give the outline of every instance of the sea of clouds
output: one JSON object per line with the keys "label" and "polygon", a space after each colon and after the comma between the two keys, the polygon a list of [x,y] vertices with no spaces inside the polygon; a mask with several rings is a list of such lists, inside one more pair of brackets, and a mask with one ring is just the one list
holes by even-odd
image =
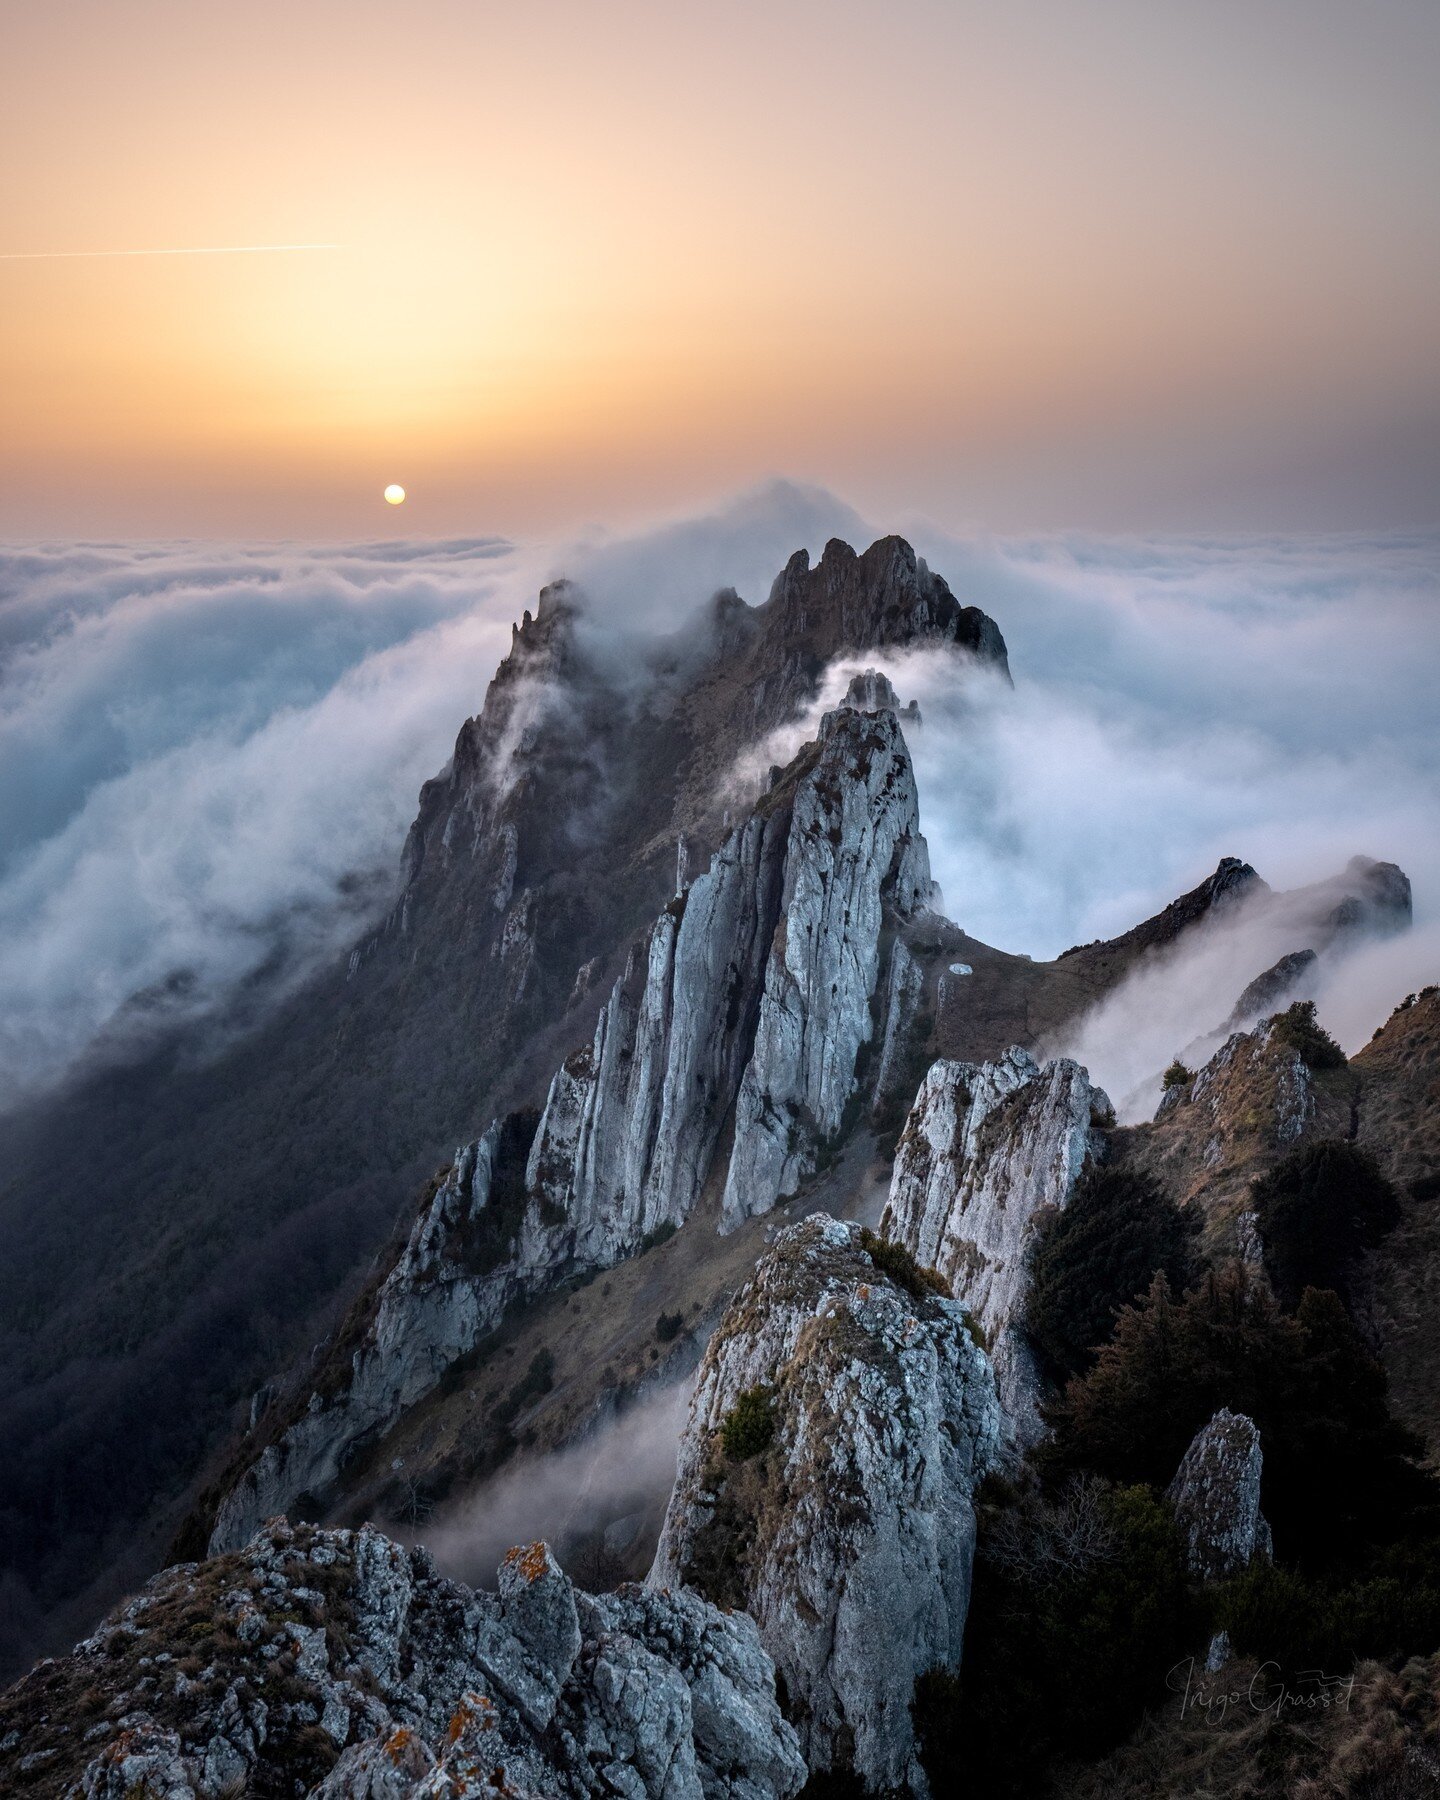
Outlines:
{"label": "sea of clouds", "polygon": [[[1406,991],[1440,975],[1440,539],[1422,536],[1223,540],[957,537],[918,520],[867,522],[825,493],[777,482],[709,514],[625,536],[517,546],[494,538],[327,546],[41,545],[0,549],[0,1096],[41,1089],[137,1012],[136,996],[183,1015],[215,1015],[261,970],[295,976],[342,948],[386,902],[420,782],[440,768],[509,642],[510,626],[547,578],[570,573],[589,596],[592,642],[623,664],[637,638],[676,631],[723,584],[758,602],[792,550],[901,528],[959,595],[997,618],[1009,643],[1015,688],[928,656],[889,664],[904,699],[919,698],[926,720],[913,745],[933,864],[951,915],[986,942],[1039,957],[1136,923],[1235,853],[1280,887],[1333,873],[1356,851],[1403,864],[1415,883],[1417,931],[1356,955],[1321,997],[1321,1013],[1353,1049]],[[1155,1042],[1212,1026],[1233,1000],[1176,985]],[[1113,1085],[1151,1051],[1124,1047],[1129,1021],[1091,1050]]]}

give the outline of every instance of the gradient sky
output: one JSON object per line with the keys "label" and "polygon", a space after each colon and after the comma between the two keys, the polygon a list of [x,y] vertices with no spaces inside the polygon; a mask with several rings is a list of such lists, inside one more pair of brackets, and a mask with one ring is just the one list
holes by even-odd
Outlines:
{"label": "gradient sky", "polygon": [[591,517],[633,519],[775,470],[836,485],[874,515],[919,508],[954,526],[1375,527],[1428,522],[1440,507],[1440,8],[1431,0],[764,0],[531,0],[523,7],[476,0],[53,0],[7,10],[0,110],[0,254],[325,241],[345,248],[310,254],[0,261],[0,535],[304,535],[395,530],[380,488],[406,484],[405,531],[551,531]]}

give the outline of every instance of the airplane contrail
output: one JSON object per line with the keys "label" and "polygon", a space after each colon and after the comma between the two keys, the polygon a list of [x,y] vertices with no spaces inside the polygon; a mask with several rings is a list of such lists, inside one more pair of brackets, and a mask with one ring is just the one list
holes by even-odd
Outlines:
{"label": "airplane contrail", "polygon": [[337,251],[346,247],[337,243],[301,243],[136,249],[119,249],[48,252],[0,253],[0,261],[17,260],[51,260],[183,256],[228,255],[262,253],[317,252]]}

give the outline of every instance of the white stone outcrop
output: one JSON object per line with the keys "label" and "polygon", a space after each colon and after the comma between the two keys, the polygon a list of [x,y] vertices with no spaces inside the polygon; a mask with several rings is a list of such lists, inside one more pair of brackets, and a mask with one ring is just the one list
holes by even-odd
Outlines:
{"label": "white stone outcrop", "polygon": [[838,1131],[855,1083],[856,1055],[870,1036],[884,909],[905,919],[930,900],[931,886],[911,764],[884,677],[872,685],[886,709],[870,714],[851,704],[824,716],[817,741],[724,844],[705,873],[670,904],[612,992],[590,1043],[555,1073],[530,1160],[528,1186],[571,1220],[581,1261],[612,1262],[649,1230],[688,1218],[711,1170],[720,1131],[733,1107],[737,1124],[722,1209],[727,1224],[768,1209],[812,1168],[819,1144]]}
{"label": "white stone outcrop", "polygon": [[1261,1512],[1262,1449],[1259,1430],[1250,1418],[1222,1408],[1195,1436],[1166,1492],[1185,1542],[1190,1573],[1203,1580],[1220,1579],[1246,1568],[1257,1556],[1267,1559],[1271,1556],[1271,1531]]}
{"label": "white stone outcrop", "polygon": [[734,1101],[754,1030],[756,1005],[779,910],[789,832],[786,811],[761,809],[729,836],[707,870],[659,916],[644,954],[636,953],[599,1017],[591,1046],[570,1059],[554,1077],[529,1164],[529,1185],[575,1221],[579,1255],[605,1260],[663,1222],[679,1223],[691,1213],[709,1171],[721,1125]]}
{"label": "white stone outcrop", "polygon": [[924,993],[924,971],[898,935],[892,946],[885,986],[885,1027],[870,1097],[872,1108],[878,1109],[895,1097],[904,1074],[910,1033]]}
{"label": "white stone outcrop", "polygon": [[[721,1612],[693,1593],[662,1594],[631,1586],[596,1598],[575,1590],[542,1543],[510,1551],[500,1571],[498,1595],[470,1590],[439,1575],[425,1550],[405,1550],[368,1526],[357,1532],[292,1528],[280,1519],[220,1565],[187,1565],[168,1571],[73,1653],[95,1689],[122,1691],[137,1704],[120,1719],[102,1714],[101,1737],[72,1792],[89,1800],[121,1800],[141,1791],[179,1800],[308,1789],[312,1800],[472,1800],[503,1795],[646,1800],[790,1800],[807,1777],[797,1738],[776,1704],[774,1668],[749,1617]],[[221,1635],[204,1682],[170,1674],[208,1608]],[[314,1762],[316,1725],[335,1762],[322,1779],[294,1777]],[[150,1638],[183,1611],[192,1632],[168,1651]]]}
{"label": "white stone outcrop", "polygon": [[[722,1318],[701,1365],[672,1497],[649,1584],[673,1594],[692,1584],[749,1613],[781,1674],[810,1768],[851,1767],[876,1790],[920,1783],[909,1710],[916,1678],[932,1666],[959,1664],[975,1544],[974,1489],[997,1456],[1000,1418],[991,1370],[961,1306],[914,1283],[914,1293],[884,1273],[864,1250],[860,1229],[817,1214],[781,1233]],[[773,1409],[770,1445],[743,1462],[727,1460],[723,1427],[742,1395],[757,1387]]]}
{"label": "white stone outcrop", "polygon": [[780,923],[770,948],[753,1047],[736,1097],[735,1138],[722,1205],[728,1223],[768,1209],[813,1168],[817,1146],[837,1133],[853,1090],[856,1055],[871,1034],[870,1000],[877,983],[883,906],[888,902],[903,919],[929,905],[932,890],[927,849],[919,830],[916,785],[900,726],[892,710],[870,715],[843,708],[823,720],[817,763],[797,787],[788,835]]}
{"label": "white stone outcrop", "polygon": [[1038,1374],[1021,1326],[1028,1283],[1027,1260],[1038,1218],[1049,1208],[1063,1208],[1100,1140],[1094,1121],[1110,1115],[1109,1101],[1080,1065],[1066,1058],[1040,1066],[1024,1048],[1014,1047],[993,1063],[975,1064],[944,1060],[933,1063],[917,1095],[897,1150],[883,1232],[909,1249],[919,1263],[939,1269],[987,1336],[1010,1434],[1022,1447],[1041,1436]]}

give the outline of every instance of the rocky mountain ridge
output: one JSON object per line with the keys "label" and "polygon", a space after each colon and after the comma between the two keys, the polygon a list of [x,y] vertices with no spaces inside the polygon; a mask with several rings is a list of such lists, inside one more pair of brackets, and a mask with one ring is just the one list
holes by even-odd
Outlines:
{"label": "rocky mountain ridge", "polygon": [[316,1800],[512,1800],[624,1795],[625,1800],[789,1800],[806,1778],[795,1735],[776,1705],[774,1671],[749,1617],[712,1608],[692,1593],[665,1595],[635,1587],[595,1597],[576,1590],[541,1543],[519,1547],[503,1562],[493,1596],[444,1580],[424,1551],[407,1551],[373,1530],[324,1532],[277,1521],[233,1555],[167,1570],[65,1660],[45,1663],[0,1701],[0,1745],[20,1791],[90,1800],[217,1800],[240,1793],[309,1793]]}
{"label": "rocky mountain ridge", "polygon": [[[204,1529],[212,1548],[237,1547],[273,1511],[331,1506],[348,1465],[470,1357],[516,1303],[615,1263],[696,1214],[713,1181],[721,1230],[768,1209],[807,1178],[867,1111],[878,1122],[930,1065],[899,1149],[887,1222],[896,1239],[956,1281],[992,1347],[1008,1441],[1020,1450],[1040,1436],[1040,1384],[1023,1331],[1024,1259],[1038,1221],[1065,1202],[1086,1162],[1101,1151],[1111,1104],[1072,1060],[1039,1066],[1020,1045],[984,1065],[941,1058],[948,1011],[964,1006],[977,970],[948,958],[963,935],[931,909],[933,896],[902,718],[923,729],[882,674],[857,673],[845,701],[721,843],[706,872],[681,887],[630,950],[586,1043],[551,1074],[538,1126],[519,1111],[462,1151],[437,1185],[351,1340],[331,1350],[322,1384],[293,1381],[286,1405],[225,1477]],[[575,600],[566,589],[547,590],[536,618],[516,629],[516,652],[495,680],[500,698],[462,732],[452,770],[428,791],[410,856],[415,871],[474,858],[476,843],[495,844],[507,902],[514,886],[514,835],[495,840],[493,764],[501,746],[520,767],[500,804],[525,787],[535,725],[516,729],[517,709],[537,669],[565,678],[573,652]],[[1068,979],[1126,953],[1156,958],[1193,932],[1223,930],[1231,914],[1259,901],[1301,922],[1323,916],[1359,883],[1383,907],[1409,888],[1360,859],[1336,883],[1276,896],[1249,866],[1231,857],[1206,882],[1121,940],[1068,953],[1054,968]],[[815,593],[838,600],[841,638],[851,599],[879,634],[932,605],[905,555],[890,555],[897,600],[876,608],[878,553],[852,561],[833,546],[815,572],[793,559],[761,631],[792,645],[814,631]],[[502,1203],[491,1199],[502,1131]],[[941,624],[965,628],[940,600]]]}
{"label": "rocky mountain ridge", "polygon": [[1023,1329],[1027,1260],[1038,1222],[1046,1211],[1065,1207],[1086,1164],[1105,1146],[1101,1128],[1114,1121],[1108,1098],[1079,1065],[1065,1058],[1042,1066],[1017,1045],[996,1062],[978,1065],[940,1060],[932,1065],[920,1088],[900,1140],[881,1230],[927,1267],[937,1268],[979,1323],[991,1351],[1008,1435],[1022,1449],[1040,1436],[1039,1380]]}
{"label": "rocky mountain ridge", "polygon": [[[444,1583],[423,1553],[407,1553],[376,1534],[266,1527],[244,1551],[175,1570],[65,1663],[44,1665],[5,1700],[8,1747],[25,1789],[40,1792],[74,1766],[76,1794],[124,1794],[143,1780],[180,1800],[251,1788],[268,1765],[315,1770],[314,1794],[356,1800],[363,1795],[793,1793],[809,1769],[853,1768],[872,1786],[922,1788],[909,1702],[919,1675],[961,1665],[980,1481],[999,1463],[1003,1438],[999,1396],[977,1323],[896,1243],[818,1215],[779,1235],[715,1331],[701,1369],[651,1587],[593,1599],[574,1593],[541,1545],[508,1559],[495,1600]],[[959,1214],[901,1157],[895,1184],[926,1204],[903,1215],[942,1253],[981,1194],[1054,1192],[1063,1206],[1072,1154],[1095,1154],[1092,1119],[1054,1101],[1079,1092],[1080,1070],[1040,1067],[1014,1051],[1003,1070],[971,1071],[992,1105],[960,1110]],[[1262,1459],[1254,1423],[1222,1409],[1194,1439],[1167,1491],[1195,1581],[1213,1584],[1271,1554],[1260,1498]],[[1316,1127],[1316,1108],[1294,1104],[1284,1078],[1296,1068],[1279,1019],[1230,1041],[1200,1092],[1144,1130],[1156,1133],[1192,1107],[1222,1120],[1253,1099],[1254,1067],[1275,1066],[1273,1134],[1288,1146]],[[1431,990],[1397,1011],[1370,1054],[1413,1072],[1440,996]],[[957,1292],[983,1307],[1002,1295],[1012,1320],[1023,1299],[1003,1268],[950,1255]],[[907,1134],[933,1127],[937,1093],[955,1109],[961,1089],[944,1069],[932,1095],[923,1086]],[[181,1623],[192,1624],[211,1663],[193,1676],[174,1648]],[[984,1131],[987,1117],[1020,1095],[1025,1103],[1005,1131]],[[104,1711],[75,1739],[80,1688]],[[1209,1647],[1216,1669],[1232,1654],[1223,1633]],[[1138,1134],[1103,1131],[1123,1157]],[[744,1613],[708,1610],[694,1588]]]}
{"label": "rocky mountain ridge", "polygon": [[[652,646],[640,681],[618,682],[587,632],[582,598],[564,583],[548,588],[419,810],[397,905],[332,979],[350,999],[328,1054],[382,1067],[366,1009],[393,1007],[409,1043],[445,1015],[413,1078],[444,1065],[445,1113],[468,1083],[484,1129],[430,1180],[400,1242],[316,1352],[255,1398],[249,1428],[186,1536],[196,1553],[61,1664],[43,1665],[10,1696],[0,1748],[30,1791],[121,1796],[143,1782],[178,1799],[283,1791],[347,1800],[476,1794],[791,1796],[808,1774],[921,1795],[963,1666],[977,1539],[1003,1513],[1013,1575],[1036,1531],[1058,1582],[1105,1582],[1130,1544],[1171,1574],[1130,1600],[1142,1615],[1171,1578],[1205,1591],[1268,1566],[1261,1487],[1296,1467],[1283,1411],[1237,1410],[1211,1396],[1133,1489],[1105,1474],[1056,1491],[1076,1394],[1049,1387],[1025,1331],[1031,1248],[1107,1168],[1155,1179],[1159,1204],[1199,1214],[1205,1276],[1283,1357],[1323,1351],[1361,1387],[1375,1380],[1357,1344],[1395,1345],[1410,1417],[1440,1359],[1421,1323],[1434,1230],[1435,995],[1415,996],[1350,1064],[1288,999],[1344,946],[1409,920],[1409,884],[1394,866],[1357,859],[1335,881],[1279,895],[1237,858],[1133,932],[1041,965],[979,944],[938,912],[906,736],[925,727],[878,670],[863,667],[795,759],[748,791],[722,775],[811,703],[838,657],[917,642],[976,657],[1008,680],[1003,640],[897,541],[792,560],[763,608],[718,596],[699,644]],[[480,1481],[516,1450],[560,1444],[664,1369],[680,1379],[700,1363],[649,1586],[580,1594],[538,1542],[508,1558],[492,1598],[376,1532],[275,1523],[278,1514],[358,1519],[377,1496],[394,1526],[433,1523],[450,1544]],[[1262,914],[1288,951],[1247,976],[1218,1040],[1177,1073],[1154,1120],[1124,1128],[1085,1067],[1044,1047],[1119,983]],[[1399,1230],[1316,1311],[1282,1317],[1251,1183],[1309,1145],[1370,1145],[1408,1193]],[[466,1462],[454,1421],[482,1411],[495,1455]],[[740,1286],[722,1312],[714,1292],[720,1267]],[[593,1350],[629,1337],[624,1370]],[[549,1391],[564,1332],[563,1396]]]}
{"label": "rocky mountain ridge", "polygon": [[553,1078],[537,1128],[513,1114],[461,1153],[414,1227],[405,1250],[377,1293],[374,1315],[334,1393],[317,1392],[221,1502],[210,1548],[238,1548],[264,1518],[330,1486],[357,1442],[422,1396],[496,1325],[511,1302],[584,1271],[607,1267],[691,1215],[711,1174],[722,1126],[735,1120],[720,1212],[722,1228],[770,1208],[810,1168],[823,1141],[837,1131],[853,1088],[856,1056],[874,1029],[871,1010],[884,915],[905,920],[930,898],[929,872],[908,753],[893,710],[863,713],[848,705],[824,717],[818,737],[776,781],[747,822],[733,831],[704,874],[667,906],[615,985],[590,1045],[568,1057]]}
{"label": "rocky mountain ridge", "polygon": [[227,1429],[236,1401],[333,1329],[393,1227],[441,1160],[510,1111],[540,1103],[553,1070],[593,1027],[598,1003],[622,974],[629,948],[675,893],[677,861],[702,869],[729,832],[735,763],[812,704],[834,657],[917,643],[1005,668],[1003,639],[981,612],[961,605],[900,540],[886,538],[862,554],[833,543],[813,569],[797,557],[760,607],[726,593],[670,642],[616,648],[591,622],[582,593],[559,582],[521,623],[478,715],[461,729],[449,767],[424,792],[392,911],[344,960],[287,997],[249,993],[232,1036],[158,1038],[129,1061],[82,1072],[69,1088],[9,1120],[0,1216],[14,1252],[0,1275],[0,1427],[13,1451],[0,1477],[19,1598],[0,1628],[0,1660],[24,1654],[55,1608],[74,1604],[76,1626],[108,1598],[103,1582],[137,1578],[177,1525],[184,1487]]}

